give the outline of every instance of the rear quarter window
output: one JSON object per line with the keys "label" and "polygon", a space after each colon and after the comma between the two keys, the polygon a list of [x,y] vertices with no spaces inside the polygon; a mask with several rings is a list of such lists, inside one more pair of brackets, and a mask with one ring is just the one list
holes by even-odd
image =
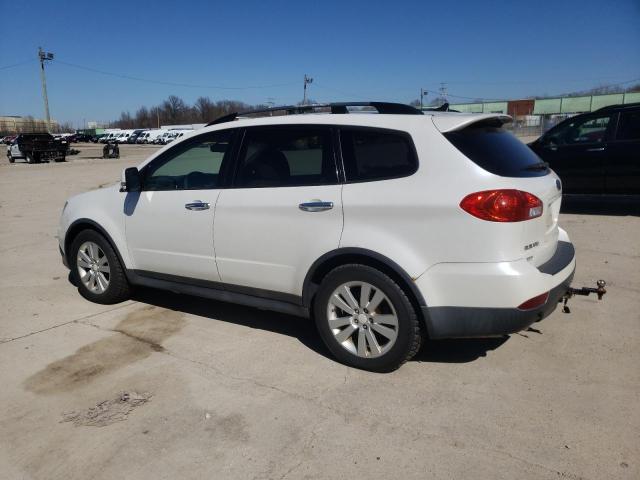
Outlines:
{"label": "rear quarter window", "polygon": [[361,182],[397,178],[411,175],[417,171],[418,163],[416,151],[411,137],[408,133],[392,130],[369,128],[340,128],[340,142],[346,178],[347,182]]}
{"label": "rear quarter window", "polygon": [[475,124],[458,131],[443,133],[447,140],[468,158],[483,169],[493,174],[508,177],[534,177],[547,175],[549,170],[545,163],[526,145],[510,133],[500,127],[491,125]]}

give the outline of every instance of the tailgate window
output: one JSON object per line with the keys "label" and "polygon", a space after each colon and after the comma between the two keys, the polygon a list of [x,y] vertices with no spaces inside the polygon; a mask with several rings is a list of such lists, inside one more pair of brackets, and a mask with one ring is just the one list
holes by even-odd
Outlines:
{"label": "tailgate window", "polygon": [[496,175],[508,177],[534,177],[547,175],[549,170],[546,164],[526,145],[510,133],[500,127],[482,122],[478,122],[461,130],[444,133],[447,140],[472,161],[485,170]]}

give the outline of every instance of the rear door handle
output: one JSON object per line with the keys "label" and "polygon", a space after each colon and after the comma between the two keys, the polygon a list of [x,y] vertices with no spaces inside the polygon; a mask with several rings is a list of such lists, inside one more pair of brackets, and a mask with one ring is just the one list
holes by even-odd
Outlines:
{"label": "rear door handle", "polygon": [[315,212],[324,211],[332,209],[334,205],[333,202],[315,201],[310,201],[312,202],[307,202],[299,204],[299,209],[303,211],[311,212]]}
{"label": "rear door handle", "polygon": [[198,200],[193,201],[193,202],[185,204],[185,208],[189,210],[193,210],[197,211],[202,210],[206,210],[210,208],[210,204],[199,200]]}
{"label": "rear door handle", "polygon": [[585,151],[591,152],[605,151],[605,147],[597,147],[595,148],[590,148]]}

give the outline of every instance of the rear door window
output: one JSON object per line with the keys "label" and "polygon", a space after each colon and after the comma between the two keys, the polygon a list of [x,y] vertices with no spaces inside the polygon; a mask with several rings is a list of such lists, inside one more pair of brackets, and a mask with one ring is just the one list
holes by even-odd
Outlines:
{"label": "rear door window", "polygon": [[338,184],[336,166],[331,137],[331,128],[323,126],[287,126],[285,127],[259,127],[247,128],[240,154],[235,186],[246,188],[275,187]]}
{"label": "rear door window", "polygon": [[416,151],[411,137],[408,133],[392,130],[372,128],[348,128],[340,128],[340,142],[346,178],[347,182],[363,182],[403,177],[411,175],[417,171],[418,161]]}
{"label": "rear door window", "polygon": [[616,140],[627,141],[636,141],[640,140],[640,110],[636,111],[621,112],[616,136]]}
{"label": "rear door window", "polygon": [[530,177],[543,176],[549,173],[549,169],[543,161],[526,145],[510,133],[500,127],[477,123],[460,130],[443,134],[456,148],[477,165],[487,171],[496,175],[508,177]]}

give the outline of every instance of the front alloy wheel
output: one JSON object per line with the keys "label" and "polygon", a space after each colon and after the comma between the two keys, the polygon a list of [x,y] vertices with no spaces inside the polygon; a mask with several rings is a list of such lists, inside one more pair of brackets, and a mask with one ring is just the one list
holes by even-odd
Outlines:
{"label": "front alloy wheel", "polygon": [[95,294],[101,294],[105,292],[109,286],[110,276],[110,269],[108,259],[104,251],[95,243],[91,241],[87,241],[82,244],[78,250],[76,263],[80,280],[89,291]]}

